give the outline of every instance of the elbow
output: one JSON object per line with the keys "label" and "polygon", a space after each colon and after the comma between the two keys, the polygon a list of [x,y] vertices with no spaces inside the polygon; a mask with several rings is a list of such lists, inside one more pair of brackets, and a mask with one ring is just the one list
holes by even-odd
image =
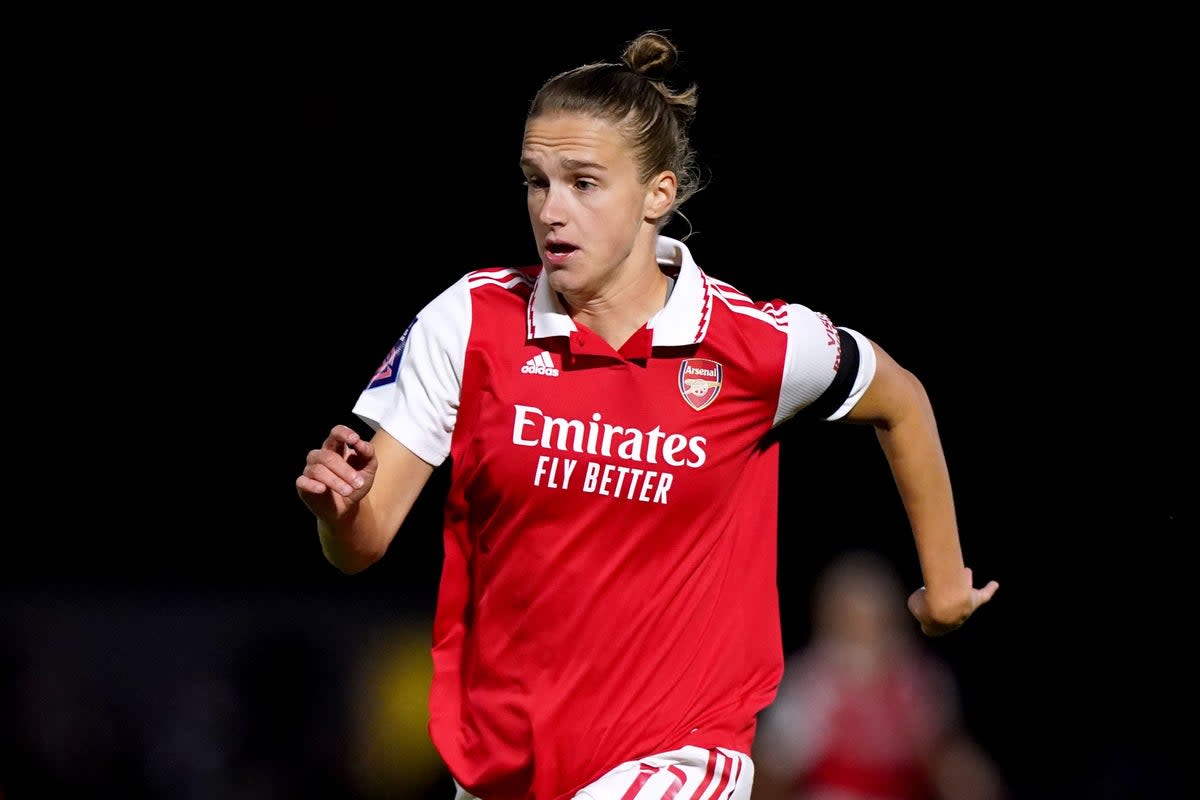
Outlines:
{"label": "elbow", "polygon": [[333,561],[331,558],[331,562],[335,568],[344,575],[351,576],[362,572],[374,563],[373,561],[358,561],[354,562],[344,561]]}
{"label": "elbow", "polygon": [[899,384],[903,389],[902,395],[906,398],[908,405],[918,407],[928,407],[930,402],[928,393],[924,384],[916,374],[906,368],[900,367],[898,371],[898,378]]}
{"label": "elbow", "polygon": [[357,549],[345,547],[339,547],[336,543],[322,539],[323,552],[327,561],[342,573],[346,575],[354,575],[364,571],[382,558],[384,551],[377,549]]}

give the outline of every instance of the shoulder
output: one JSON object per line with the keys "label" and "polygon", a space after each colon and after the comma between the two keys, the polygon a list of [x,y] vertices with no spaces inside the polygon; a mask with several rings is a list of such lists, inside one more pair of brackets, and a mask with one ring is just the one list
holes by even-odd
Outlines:
{"label": "shoulder", "polygon": [[480,292],[487,293],[493,292],[522,294],[527,297],[542,269],[541,265],[522,267],[489,267],[477,269],[467,272],[459,281],[472,293]]}
{"label": "shoulder", "polygon": [[732,308],[739,309],[752,308],[762,310],[790,305],[785,301],[777,298],[767,300],[755,299],[732,284],[708,273],[704,273],[706,280],[711,287],[715,297],[724,304]]}
{"label": "shoulder", "polygon": [[488,308],[498,303],[501,307],[515,300],[517,304],[523,305],[530,296],[541,266],[517,268],[505,267],[489,267],[470,270],[462,274],[429,302],[424,310],[425,314],[434,314],[439,318],[469,320],[472,315],[471,308]]}
{"label": "shoulder", "polygon": [[798,312],[808,311],[802,307],[777,298],[765,300],[755,299],[728,282],[704,273],[705,282],[710,288],[714,302],[714,307],[723,308],[750,324],[759,323],[769,328],[785,332],[792,317]]}
{"label": "shoulder", "polygon": [[689,315],[699,315],[701,333],[708,332],[710,324],[718,324],[720,328],[731,327],[742,333],[763,333],[768,335],[788,332],[790,324],[798,317],[805,322],[812,313],[808,308],[779,298],[757,299],[732,283],[701,267],[686,244],[670,237],[660,236],[657,243],[656,255],[661,269],[676,276],[677,281],[671,302],[678,308],[675,321],[681,324],[691,321]]}

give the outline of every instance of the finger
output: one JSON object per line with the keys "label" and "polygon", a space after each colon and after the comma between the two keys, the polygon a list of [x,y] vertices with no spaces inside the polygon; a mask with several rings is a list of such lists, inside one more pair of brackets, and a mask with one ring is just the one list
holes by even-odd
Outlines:
{"label": "finger", "polygon": [[922,616],[921,612],[924,599],[925,588],[922,587],[910,594],[907,603],[908,608],[913,615],[919,618]]}
{"label": "finger", "polygon": [[373,445],[370,441],[360,438],[357,442],[347,443],[351,450],[364,462],[371,460],[374,456],[374,449]]}
{"label": "finger", "polygon": [[992,580],[979,591],[980,604],[990,601],[999,587],[998,581]]}
{"label": "finger", "polygon": [[323,445],[323,449],[336,450],[341,453],[343,447],[356,445],[360,440],[358,433],[348,426],[339,424],[335,426],[331,430]]}
{"label": "finger", "polygon": [[296,488],[301,492],[311,494],[323,494],[328,487],[324,483],[312,479],[305,475],[300,475],[296,480]]}
{"label": "finger", "polygon": [[304,471],[302,477],[306,476],[312,481],[323,484],[332,490],[344,496],[349,496],[356,488],[360,488],[365,480],[360,476],[343,461],[337,459],[334,464],[341,468],[334,470],[323,460],[310,460]]}
{"label": "finger", "polygon": [[361,478],[354,466],[349,463],[340,450],[319,449],[310,451],[308,455],[305,473],[315,477],[312,471],[307,467],[318,466],[323,467],[346,483],[357,483],[361,487]]}

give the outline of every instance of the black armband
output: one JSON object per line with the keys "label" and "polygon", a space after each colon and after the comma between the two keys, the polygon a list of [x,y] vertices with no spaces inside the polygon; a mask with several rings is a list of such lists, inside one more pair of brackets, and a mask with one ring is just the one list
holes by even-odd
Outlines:
{"label": "black armband", "polygon": [[839,328],[838,332],[841,351],[838,370],[831,384],[814,402],[800,411],[797,415],[824,420],[837,411],[851,394],[859,371],[860,357],[857,341],[854,336]]}

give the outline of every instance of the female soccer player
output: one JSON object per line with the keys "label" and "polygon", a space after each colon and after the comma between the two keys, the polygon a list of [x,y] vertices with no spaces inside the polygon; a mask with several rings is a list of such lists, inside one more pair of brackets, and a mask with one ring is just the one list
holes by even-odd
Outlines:
{"label": "female soccer player", "polygon": [[775,696],[783,665],[776,574],[778,452],[771,430],[796,416],[874,424],[912,528],[925,584],[908,603],[927,635],[956,629],[998,589],[995,581],[977,589],[962,557],[950,484],[933,413],[921,383],[870,339],[798,303],[754,300],[698,266],[687,246],[660,231],[699,185],[687,131],[698,101],[694,85],[677,92],[666,81],[679,56],[671,40],[651,31],[629,43],[619,63],[590,63],[558,75],[543,84],[528,110],[520,159],[540,265],[469,271],[430,301],[405,328],[352,409],[374,432],[369,440],[341,424],[308,457],[296,489],[315,517],[324,555],[343,572],[356,573],[383,557],[435,468],[450,459],[451,483],[444,513],[444,563],[434,624],[430,734],[465,799],[506,800],[749,798],[756,716]]}

